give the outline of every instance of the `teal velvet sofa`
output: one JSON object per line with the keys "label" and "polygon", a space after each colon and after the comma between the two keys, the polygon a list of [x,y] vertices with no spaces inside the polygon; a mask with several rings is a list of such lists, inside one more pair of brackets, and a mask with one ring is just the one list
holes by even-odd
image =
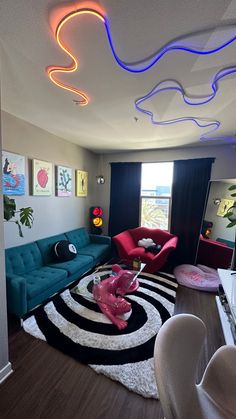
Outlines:
{"label": "teal velvet sofa", "polygon": [[[98,236],[88,233],[85,228],[79,228],[74,230],[46,238],[30,243],[24,245],[6,249],[5,253],[6,261],[6,276],[7,292],[8,312],[17,316],[21,317],[50,297],[54,294],[78,279],[98,264],[106,260],[110,257],[111,245],[111,238],[107,236]],[[58,262],[53,258],[52,249],[55,243],[62,240],[68,240],[76,246],[77,254],[73,260],[62,262]]]}

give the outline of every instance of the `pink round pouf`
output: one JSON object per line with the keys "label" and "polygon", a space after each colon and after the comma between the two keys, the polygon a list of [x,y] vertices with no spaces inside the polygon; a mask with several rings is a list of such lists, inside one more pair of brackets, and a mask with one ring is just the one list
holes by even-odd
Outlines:
{"label": "pink round pouf", "polygon": [[217,271],[213,269],[203,265],[198,265],[196,266],[188,264],[184,264],[177,266],[174,270],[174,274],[178,283],[181,285],[191,288],[199,290],[212,292],[216,292],[220,283],[219,275],[218,275]]}

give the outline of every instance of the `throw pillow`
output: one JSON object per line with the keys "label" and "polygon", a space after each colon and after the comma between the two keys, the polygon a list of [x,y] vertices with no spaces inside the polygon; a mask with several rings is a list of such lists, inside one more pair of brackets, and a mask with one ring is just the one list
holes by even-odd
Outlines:
{"label": "throw pillow", "polygon": [[61,240],[54,244],[53,249],[53,254],[55,259],[62,262],[64,261],[68,261],[73,259],[76,257],[77,253],[76,247],[73,244],[66,240]]}

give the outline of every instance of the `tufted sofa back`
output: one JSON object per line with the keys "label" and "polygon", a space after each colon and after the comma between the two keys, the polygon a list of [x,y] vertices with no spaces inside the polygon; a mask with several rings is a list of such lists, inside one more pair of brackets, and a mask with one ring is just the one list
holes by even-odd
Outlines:
{"label": "tufted sofa back", "polygon": [[81,248],[83,248],[90,244],[90,238],[88,233],[86,229],[82,227],[65,233],[66,236],[69,241],[74,244],[78,252]]}
{"label": "tufted sofa back", "polygon": [[24,245],[6,249],[5,253],[6,257],[6,270],[7,274],[21,275],[29,272],[33,270],[38,269],[43,265],[42,258],[40,251],[36,243],[29,243]]}
{"label": "tufted sofa back", "polygon": [[67,240],[67,237],[64,235],[66,234],[58,234],[60,235],[56,235],[42,239],[41,239],[36,242],[40,250],[44,264],[50,264],[54,262],[53,255],[53,248],[55,244],[59,241],[63,240]]}

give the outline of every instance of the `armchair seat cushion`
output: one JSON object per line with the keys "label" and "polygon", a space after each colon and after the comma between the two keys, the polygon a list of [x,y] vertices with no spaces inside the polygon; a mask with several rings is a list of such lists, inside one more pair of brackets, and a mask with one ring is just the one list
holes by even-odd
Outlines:
{"label": "armchair seat cushion", "polygon": [[146,249],[142,247],[137,247],[128,252],[128,256],[132,258],[139,258],[141,259],[143,263],[147,263],[151,261],[155,258],[155,255],[152,253],[144,250]]}

